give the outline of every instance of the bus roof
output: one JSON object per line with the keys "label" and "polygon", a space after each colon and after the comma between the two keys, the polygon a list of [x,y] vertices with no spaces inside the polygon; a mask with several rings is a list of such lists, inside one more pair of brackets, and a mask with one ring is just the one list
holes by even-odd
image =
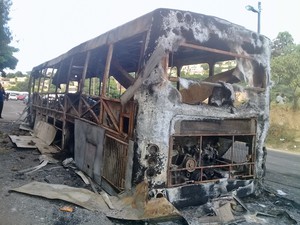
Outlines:
{"label": "bus roof", "polygon": [[[129,22],[81,44],[71,49],[67,52],[53,59],[43,63],[33,68],[32,73],[33,77],[43,76],[41,70],[48,68],[59,69],[62,75],[56,74],[53,80],[55,85],[67,82],[67,76],[70,64],[72,61],[72,70],[78,74],[82,73],[88,51],[91,53],[89,67],[87,71],[86,78],[99,76],[104,71],[107,53],[110,44],[114,44],[114,57],[117,59],[111,69],[111,71],[119,82],[126,88],[132,84],[132,80],[123,76],[122,70],[128,73],[139,71],[157,47],[157,45],[163,43],[164,49],[173,52],[178,51],[178,46],[173,47],[179,35],[181,40],[185,40],[189,39],[188,42],[196,43],[208,48],[215,48],[225,52],[229,52],[236,48],[234,52],[244,54],[245,49],[246,55],[255,53],[255,49],[264,42],[265,37],[243,27],[213,16],[209,16],[202,14],[179,10],[161,8],[153,11]],[[181,49],[181,54],[174,54],[173,60],[174,66],[179,66],[206,62],[210,60],[215,62],[235,59],[233,55],[217,54],[213,52],[201,51],[196,54],[186,49]],[[242,45],[243,51],[239,51]]]}

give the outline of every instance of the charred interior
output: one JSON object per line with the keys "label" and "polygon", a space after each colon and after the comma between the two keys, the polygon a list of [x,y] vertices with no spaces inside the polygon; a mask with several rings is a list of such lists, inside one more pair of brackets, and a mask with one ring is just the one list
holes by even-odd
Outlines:
{"label": "charred interior", "polygon": [[213,134],[204,134],[201,136],[173,136],[172,141],[172,147],[170,154],[172,156],[169,164],[170,170],[170,175],[169,186],[173,186],[185,184],[189,184],[219,180],[223,178],[236,179],[252,179],[254,175],[255,152],[253,144],[255,140],[255,135],[252,133],[240,135],[236,134],[222,134],[217,133]]}

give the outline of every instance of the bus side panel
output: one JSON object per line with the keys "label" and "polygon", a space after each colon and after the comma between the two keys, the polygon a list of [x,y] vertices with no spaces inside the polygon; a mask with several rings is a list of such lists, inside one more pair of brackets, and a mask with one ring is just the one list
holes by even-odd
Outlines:
{"label": "bus side panel", "polygon": [[96,181],[100,186],[101,182],[102,171],[103,159],[103,147],[105,132],[103,128],[96,126],[90,124],[79,120],[75,120],[75,153],[74,151],[75,162],[78,168],[84,172]]}

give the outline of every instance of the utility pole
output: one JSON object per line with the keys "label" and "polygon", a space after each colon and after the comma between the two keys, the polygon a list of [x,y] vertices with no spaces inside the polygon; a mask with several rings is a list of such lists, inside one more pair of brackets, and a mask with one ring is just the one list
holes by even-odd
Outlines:
{"label": "utility pole", "polygon": [[257,24],[258,22],[257,27],[257,33],[260,34],[261,18],[261,3],[262,2],[258,1],[258,6],[256,10],[253,6],[249,5],[247,5],[246,8],[248,11],[251,11],[258,14],[258,20]]}

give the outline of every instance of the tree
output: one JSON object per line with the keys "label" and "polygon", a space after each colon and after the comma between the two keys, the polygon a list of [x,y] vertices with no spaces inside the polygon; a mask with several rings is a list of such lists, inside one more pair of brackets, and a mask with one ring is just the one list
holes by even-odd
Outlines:
{"label": "tree", "polygon": [[279,32],[276,38],[273,40],[272,45],[272,56],[275,57],[285,54],[289,53],[293,48],[294,44],[294,40],[292,36],[289,32],[285,31],[286,32]]}
{"label": "tree", "polygon": [[8,23],[9,19],[9,12],[11,4],[11,0],[0,0],[0,71],[3,77],[5,74],[4,69],[8,68],[11,69],[15,69],[16,66],[18,61],[13,55],[13,53],[18,51],[18,49],[13,47],[9,45],[11,43],[12,39],[11,33],[7,23]]}
{"label": "tree", "polygon": [[24,92],[28,92],[28,82],[29,78],[26,78],[26,80],[22,82],[17,82],[16,85],[11,87],[10,90]]}
{"label": "tree", "polygon": [[294,45],[291,49],[290,45],[290,49],[286,49],[286,53],[272,58],[271,65],[272,76],[276,86],[278,87],[281,85],[288,86],[291,93],[291,97],[293,102],[293,109],[296,110],[298,109],[298,101],[300,97],[300,63],[299,65],[300,59],[300,45]]}

